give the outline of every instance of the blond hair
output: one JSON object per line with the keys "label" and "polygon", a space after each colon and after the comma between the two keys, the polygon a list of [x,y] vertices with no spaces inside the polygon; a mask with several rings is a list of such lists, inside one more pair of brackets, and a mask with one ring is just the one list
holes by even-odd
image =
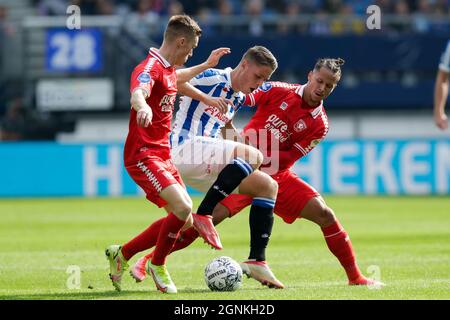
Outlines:
{"label": "blond hair", "polygon": [[243,55],[243,59],[254,62],[255,63],[262,66],[267,66],[271,68],[273,72],[277,69],[278,65],[277,61],[275,57],[266,47],[260,46],[255,46],[247,50],[247,52]]}

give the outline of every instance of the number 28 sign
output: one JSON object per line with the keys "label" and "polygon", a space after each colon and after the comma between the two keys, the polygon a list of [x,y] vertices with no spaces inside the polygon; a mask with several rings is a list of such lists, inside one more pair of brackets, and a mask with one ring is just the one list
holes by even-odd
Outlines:
{"label": "number 28 sign", "polygon": [[101,31],[97,29],[70,30],[66,29],[48,29],[46,37],[46,67],[47,71],[90,72],[94,72],[101,71],[103,64],[103,58],[102,35]]}

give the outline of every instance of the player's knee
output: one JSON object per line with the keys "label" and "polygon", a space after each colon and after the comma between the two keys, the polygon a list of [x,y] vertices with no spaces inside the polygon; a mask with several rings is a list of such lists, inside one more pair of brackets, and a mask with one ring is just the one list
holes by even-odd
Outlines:
{"label": "player's knee", "polygon": [[255,148],[250,146],[248,146],[250,150],[249,152],[250,156],[250,163],[252,166],[254,170],[259,168],[263,162],[264,158],[262,152]]}
{"label": "player's knee", "polygon": [[260,182],[257,189],[259,194],[259,196],[271,198],[275,199],[277,195],[278,191],[278,183],[268,175],[261,172]]}
{"label": "player's knee", "polygon": [[275,199],[277,195],[278,191],[278,183],[267,174],[261,171],[254,171],[250,176],[243,180],[239,188],[240,193],[249,195],[253,197],[265,197]]}
{"label": "player's knee", "polygon": [[335,215],[332,209],[325,205],[323,205],[318,209],[317,216],[319,221],[319,225],[322,227],[325,227],[330,225],[334,223],[336,219]]}
{"label": "player's knee", "polygon": [[251,165],[254,170],[259,168],[260,167],[262,163],[264,158],[262,153],[256,148],[248,145],[241,145],[243,146],[238,146],[235,151],[235,156],[240,158],[244,160]]}
{"label": "player's knee", "polygon": [[319,197],[315,197],[310,199],[305,207],[301,213],[301,216],[317,224],[321,227],[326,227],[334,223],[336,219],[334,213],[331,208],[329,208],[323,200]]}
{"label": "player's knee", "polygon": [[185,220],[187,219],[192,211],[192,203],[186,202],[188,201],[184,201],[179,203],[178,203],[173,206],[173,213],[179,218]]}
{"label": "player's knee", "polygon": [[278,184],[275,180],[270,177],[268,184],[268,186],[269,190],[274,197],[276,197],[278,193]]}

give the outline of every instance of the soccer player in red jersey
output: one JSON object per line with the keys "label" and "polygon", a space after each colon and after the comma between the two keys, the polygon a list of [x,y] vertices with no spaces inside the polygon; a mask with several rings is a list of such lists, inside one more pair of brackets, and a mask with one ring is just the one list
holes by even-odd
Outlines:
{"label": "soccer player in red jersey", "polygon": [[[177,90],[177,74],[174,66],[182,66],[192,54],[193,50],[197,45],[202,30],[193,19],[185,15],[172,16],[165,31],[163,43],[160,49],[151,48],[147,57],[132,72],[130,85],[131,99],[131,109],[129,125],[129,130],[124,149],[124,164],[129,174],[138,185],[145,191],[147,199],[160,207],[164,207],[168,213],[167,217],[161,227],[152,259],[147,265],[147,270],[152,276],[158,289],[163,292],[176,294],[177,290],[165,265],[166,257],[172,248],[182,228],[192,225],[192,202],[186,191],[182,180],[170,157],[170,149],[169,136],[172,117]],[[127,262],[142,246],[145,242],[145,234],[142,233],[122,246],[118,245],[109,246],[105,252],[110,264],[110,277],[115,288],[120,292],[122,275],[127,266]],[[229,52],[229,48],[221,48],[213,51],[206,63],[192,68],[199,73],[210,67],[214,67],[222,55]],[[227,105],[225,101],[217,99],[211,103]],[[183,71],[178,76],[183,79]]]}
{"label": "soccer player in red jersey", "polygon": [[[327,117],[323,102],[334,90],[341,77],[341,66],[345,62],[341,59],[327,59],[318,59],[314,68],[308,75],[308,82],[304,85],[296,85],[278,82],[268,82],[247,96],[244,104],[258,107],[256,112],[243,131],[243,135],[249,143],[259,148],[266,158],[261,170],[268,172],[278,182],[279,188],[274,211],[279,216],[287,223],[291,224],[297,219],[304,218],[313,222],[320,226],[329,249],[337,258],[345,270],[350,285],[383,285],[382,283],[365,277],[359,270],[350,238],[336,217],[332,209],[327,206],[324,200],[316,190],[296,175],[291,169],[296,161],[310,152],[318,143],[324,139],[329,129]],[[213,214],[216,224],[227,217],[231,217],[239,212],[251,203],[252,199],[244,195],[231,195],[216,206]]]}

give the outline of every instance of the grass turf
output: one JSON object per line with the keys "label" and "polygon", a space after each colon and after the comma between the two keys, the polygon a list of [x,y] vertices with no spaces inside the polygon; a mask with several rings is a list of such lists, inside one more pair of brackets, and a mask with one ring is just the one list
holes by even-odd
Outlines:
{"label": "grass turf", "polygon": [[[223,251],[212,251],[199,239],[189,247],[168,257],[168,267],[179,291],[178,295],[164,295],[157,291],[151,279],[138,284],[125,274],[121,293],[115,292],[108,277],[108,265],[103,252],[106,245],[125,242],[162,216],[163,212],[141,198],[91,199],[0,199],[0,299],[171,299],[212,299],[450,299],[450,197],[333,197],[325,198],[334,210],[351,237],[360,267],[366,275],[374,275],[373,270],[380,270],[381,280],[388,285],[381,290],[347,286],[345,275],[337,260],[328,250],[319,228],[308,221],[298,220],[291,226],[276,218],[267,257],[274,273],[288,287],[283,290],[272,290],[262,286],[252,279],[245,279],[241,290],[229,293],[211,292],[204,283],[203,268],[215,256],[226,255],[240,261],[247,257],[249,240],[248,211],[244,211],[234,218],[225,221],[218,227],[224,247]],[[69,289],[67,283],[73,283],[68,272],[69,266],[78,266],[81,272],[80,289]],[[194,208],[198,205],[200,199],[194,199]]]}

